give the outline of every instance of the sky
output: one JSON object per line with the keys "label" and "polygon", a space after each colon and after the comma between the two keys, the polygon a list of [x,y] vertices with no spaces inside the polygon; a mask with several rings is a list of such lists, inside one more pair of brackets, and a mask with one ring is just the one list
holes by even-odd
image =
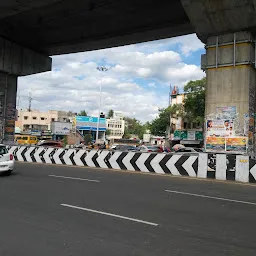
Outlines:
{"label": "sky", "polygon": [[[55,56],[52,57],[53,61],[52,71],[23,77],[20,77],[18,81],[18,94],[17,102],[18,108],[28,108],[28,96],[30,92],[32,97],[32,109],[36,109],[41,111],[54,110],[60,110],[78,112],[82,110],[86,110],[87,114],[93,116],[97,116],[99,108],[100,90],[100,84],[102,88],[101,103],[101,111],[106,113],[111,109],[118,111],[123,111],[124,115],[128,117],[134,117],[143,122],[150,121],[157,117],[159,108],[168,107],[169,99],[170,84],[173,86],[178,86],[181,90],[186,83],[191,80],[201,79],[204,75],[200,68],[200,64],[201,54],[205,53],[204,46],[200,41],[195,34],[161,40],[125,46],[93,51]],[[104,66],[109,69],[105,72],[101,72],[97,70],[97,66]]]}

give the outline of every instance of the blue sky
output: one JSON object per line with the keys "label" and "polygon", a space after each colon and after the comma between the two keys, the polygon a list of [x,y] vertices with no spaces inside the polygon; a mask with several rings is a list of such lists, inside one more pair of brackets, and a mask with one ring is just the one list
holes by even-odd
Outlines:
{"label": "blue sky", "polygon": [[[116,110],[124,112],[125,116],[135,117],[143,122],[151,120],[157,116],[159,107],[166,107],[168,104],[168,96],[170,83],[181,88],[189,81],[202,78],[204,74],[200,69],[200,64],[201,54],[205,52],[203,44],[199,41],[195,34],[185,36],[126,46],[87,52],[57,56],[53,56],[53,65],[52,72],[48,72],[30,76],[19,78],[18,86],[19,108],[27,108],[28,104],[28,94],[31,90],[33,99],[32,104],[32,108],[44,111],[47,110],[69,110],[77,112],[84,109],[91,115],[96,115],[98,111],[99,101],[99,91],[100,83],[102,86],[102,111],[106,112],[110,109]],[[95,68],[102,65],[108,67],[108,72],[100,72]]]}

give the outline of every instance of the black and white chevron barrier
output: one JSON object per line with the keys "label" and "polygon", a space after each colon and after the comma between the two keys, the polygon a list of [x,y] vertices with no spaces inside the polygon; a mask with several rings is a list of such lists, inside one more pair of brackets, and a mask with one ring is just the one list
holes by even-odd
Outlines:
{"label": "black and white chevron barrier", "polygon": [[202,153],[196,155],[182,154],[165,154],[151,153],[108,151],[100,151],[94,150],[88,151],[80,149],[62,149],[37,147],[17,146],[13,146],[9,148],[9,152],[12,153],[16,161],[32,162],[52,164],[72,165],[124,170],[155,173],[162,174],[167,174],[179,176],[186,176],[204,178],[209,178],[221,180],[233,180],[243,182],[256,182],[256,160],[249,159],[249,156],[218,154],[214,156],[210,154]]}

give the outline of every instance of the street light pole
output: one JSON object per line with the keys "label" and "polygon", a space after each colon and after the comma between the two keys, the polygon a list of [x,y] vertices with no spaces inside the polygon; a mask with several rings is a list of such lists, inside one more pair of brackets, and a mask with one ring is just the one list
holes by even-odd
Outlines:
{"label": "street light pole", "polygon": [[[100,88],[99,103],[98,117],[97,124],[96,139],[96,143],[98,142],[99,138],[99,131],[100,117],[101,105],[101,101],[102,85],[102,79],[101,77],[100,84]],[[97,67],[97,70],[103,72],[105,72],[109,70],[106,67],[102,66],[101,67]]]}

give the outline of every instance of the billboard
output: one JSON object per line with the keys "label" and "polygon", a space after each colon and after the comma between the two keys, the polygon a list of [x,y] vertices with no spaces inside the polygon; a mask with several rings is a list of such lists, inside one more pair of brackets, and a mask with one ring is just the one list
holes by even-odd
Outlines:
{"label": "billboard", "polygon": [[69,134],[71,129],[72,129],[72,123],[68,122],[61,122],[55,121],[57,122],[51,122],[51,126],[52,134],[57,135],[67,135]]}
{"label": "billboard", "polygon": [[[97,130],[98,117],[86,116],[76,116],[75,125],[76,123],[76,129],[80,130],[95,131]],[[99,121],[99,131],[106,131],[106,118],[100,118]]]}
{"label": "billboard", "polygon": [[201,131],[185,130],[176,130],[174,131],[173,140],[203,140],[203,132]]}

